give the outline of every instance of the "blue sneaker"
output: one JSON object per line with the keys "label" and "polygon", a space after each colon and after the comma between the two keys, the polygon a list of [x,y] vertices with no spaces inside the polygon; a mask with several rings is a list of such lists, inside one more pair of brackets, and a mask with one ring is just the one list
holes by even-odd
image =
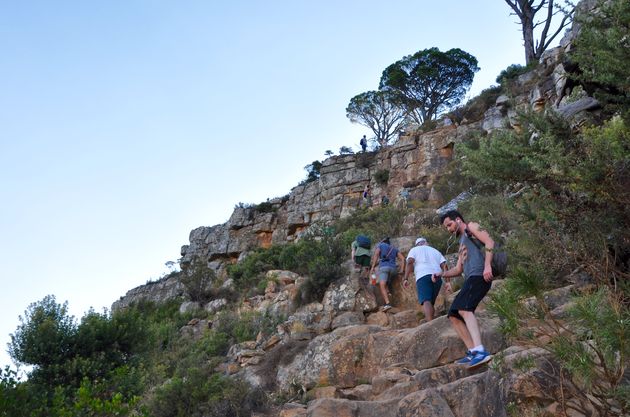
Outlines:
{"label": "blue sneaker", "polygon": [[466,353],[466,355],[462,358],[454,362],[457,364],[465,364],[470,363],[475,355],[476,352],[473,352],[469,350],[467,350]]}
{"label": "blue sneaker", "polygon": [[491,360],[492,359],[492,355],[488,352],[484,351],[479,351],[481,352],[474,352],[474,356],[470,362],[469,367],[470,368],[475,368]]}

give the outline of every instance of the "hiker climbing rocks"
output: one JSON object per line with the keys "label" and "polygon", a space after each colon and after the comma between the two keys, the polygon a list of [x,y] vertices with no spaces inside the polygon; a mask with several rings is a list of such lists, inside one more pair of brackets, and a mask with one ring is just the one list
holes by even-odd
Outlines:
{"label": "hiker climbing rocks", "polygon": [[365,185],[364,190],[362,195],[362,199],[364,207],[370,207],[372,204],[372,202],[370,184],[369,183]]}
{"label": "hiker climbing rocks", "polygon": [[[491,287],[493,277],[491,265],[495,243],[488,233],[476,223],[471,222],[467,224],[461,214],[455,210],[451,210],[441,216],[440,221],[449,233],[455,234],[459,239],[459,254],[457,263],[455,267],[444,272],[439,272],[433,275],[433,281],[444,278],[448,284],[452,277],[464,274],[465,280],[462,288],[452,303],[448,315],[451,323],[467,348],[466,356],[456,362],[460,364],[468,364],[471,369],[491,360],[491,355],[482,344],[478,322],[474,314],[476,308]],[[480,248],[472,239],[477,239],[484,246]]]}
{"label": "hiker climbing rocks", "polygon": [[409,206],[408,202],[410,195],[409,190],[405,187],[403,187],[400,191],[398,197],[399,195],[399,202],[398,207],[401,208],[408,208]]}
{"label": "hiker climbing rocks", "polygon": [[351,256],[355,264],[355,269],[359,269],[359,279],[367,279],[369,269],[371,260],[371,240],[366,236],[362,235],[358,235],[351,245]]}
{"label": "hiker climbing rocks", "polygon": [[[427,240],[421,236],[415,242],[415,246],[408,252],[404,284],[408,283],[408,278],[412,271],[414,271],[418,302],[422,305],[426,320],[431,321],[434,317],[434,305],[437,297],[442,285],[442,280],[432,280],[433,274],[447,270],[446,258],[436,249],[428,245]],[[446,283],[446,289],[451,292],[450,282]]]}
{"label": "hiker climbing rocks", "polygon": [[377,246],[372,261],[370,272],[370,274],[375,274],[376,272],[375,268],[378,261],[378,275],[377,273],[379,287],[385,303],[381,310],[386,311],[392,307],[390,303],[389,294],[387,286],[388,282],[394,279],[398,272],[397,261],[399,259],[402,266],[402,274],[405,270],[405,261],[404,257],[397,248],[390,244],[390,237],[385,237]]}

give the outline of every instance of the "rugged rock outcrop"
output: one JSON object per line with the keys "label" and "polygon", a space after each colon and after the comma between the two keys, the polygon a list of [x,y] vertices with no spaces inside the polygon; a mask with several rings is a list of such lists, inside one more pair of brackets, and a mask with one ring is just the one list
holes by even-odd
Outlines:
{"label": "rugged rock outcrop", "polygon": [[[599,105],[593,97],[584,97],[568,101],[567,96],[573,86],[569,84],[569,73],[574,70],[565,58],[576,30],[568,32],[560,46],[546,52],[541,59],[538,67],[512,81],[513,96],[502,95],[497,98],[495,104],[487,109],[482,119],[475,121],[464,120],[460,125],[441,123],[437,129],[429,132],[411,131],[404,134],[393,144],[378,151],[331,157],[322,162],[319,179],[293,188],[288,195],[250,207],[237,207],[226,223],[210,227],[199,227],[190,233],[190,243],[181,248],[181,263],[184,267],[195,258],[207,260],[212,268],[219,269],[227,262],[233,262],[253,248],[293,241],[312,224],[341,218],[348,215],[362,204],[361,194],[366,184],[371,186],[373,203],[378,203],[384,195],[394,204],[402,204],[401,192],[404,188],[409,194],[408,199],[418,201],[435,201],[439,199],[434,187],[437,178],[451,159],[457,145],[476,134],[484,134],[499,129],[520,129],[517,114],[523,111],[553,109],[576,124],[580,124],[584,114],[598,109]],[[388,171],[388,181],[378,181],[378,173]]]}
{"label": "rugged rock outcrop", "polygon": [[[395,280],[391,298],[394,308],[385,313],[377,309],[383,302],[375,288],[360,279],[349,263],[347,276],[332,283],[321,301],[298,308],[291,302],[304,278],[288,271],[269,271],[266,293],[245,300],[235,313],[252,311],[284,319],[272,334],[260,333],[256,339],[232,346],[218,370],[226,374],[240,377],[268,392],[283,393],[302,402],[291,401],[277,406],[264,416],[383,416],[508,416],[511,404],[522,410],[559,415],[559,397],[565,405],[576,394],[562,386],[562,377],[552,357],[543,349],[509,345],[499,332],[499,319],[480,305],[478,313],[484,346],[495,355],[491,364],[472,371],[453,362],[464,354],[465,348],[443,313],[453,295],[442,293],[436,303],[437,319],[425,322],[413,289],[405,290]],[[480,121],[446,125],[430,132],[413,132],[400,137],[396,143],[378,152],[331,157],[322,163],[320,179],[295,187],[287,196],[273,199],[254,207],[237,207],[226,224],[194,229],[190,235],[190,244],[183,247],[181,263],[184,267],[196,258],[207,260],[210,266],[219,271],[226,263],[236,261],[255,248],[294,241],[312,224],[345,217],[362,204],[361,194],[366,184],[371,184],[372,201],[379,202],[381,196],[388,196],[392,204],[406,204],[399,191],[407,189],[410,199],[418,201],[438,201],[433,185],[458,145],[475,133],[483,134],[496,129],[521,129],[515,116],[518,111],[552,109],[578,125],[585,112],[596,110],[599,104],[588,96],[571,102],[566,99],[567,75],[562,56],[571,45],[565,44],[545,54],[539,67],[515,80],[516,97],[500,96]],[[184,296],[184,287],[175,276],[130,291],[111,308],[118,309],[142,299],[160,302]],[[219,299],[202,306],[183,301],[182,311],[205,311],[204,319],[194,319],[181,329],[181,337],[197,338],[216,325],[206,312],[214,313],[225,307],[227,301]],[[582,281],[577,275],[573,285],[548,292],[545,297],[554,317],[561,320],[570,304],[570,295]],[[410,235],[396,238],[393,243],[406,253],[414,242],[414,218],[405,219],[404,232]],[[387,183],[378,183],[377,172],[387,170],[389,177]],[[493,292],[503,284],[500,280],[493,283]],[[469,198],[464,192],[459,199]]]}
{"label": "rugged rock outcrop", "polygon": [[[486,310],[484,302],[478,307],[478,316],[485,347],[495,355],[492,364],[473,370],[453,362],[464,355],[465,348],[445,316],[441,315],[431,322],[425,322],[417,304],[402,302],[385,314],[364,303],[365,298],[372,300],[370,288],[360,285],[357,273],[353,272],[329,288],[324,302],[310,304],[293,311],[286,322],[279,326],[276,333],[231,347],[227,361],[219,368],[226,373],[243,377],[250,383],[270,392],[281,392],[302,398],[303,403],[288,402],[268,412],[265,416],[434,416],[507,416],[510,404],[519,404],[519,409],[547,410],[552,416],[558,410],[558,398],[569,399],[576,394],[561,384],[562,377],[550,354],[543,349],[520,346],[509,346],[499,331],[499,319]],[[545,298],[555,318],[560,319],[577,287],[573,285],[547,292]],[[261,312],[274,311],[273,302],[250,307]],[[201,321],[182,328],[184,334],[195,333],[185,327],[208,325]],[[282,283],[273,290],[279,295],[287,288]],[[504,283],[498,280],[493,283],[491,294]],[[343,297],[336,297],[337,292],[346,293]],[[393,295],[398,300],[402,300],[399,293]],[[271,295],[266,299],[281,300]]]}
{"label": "rugged rock outcrop", "polygon": [[[394,204],[401,204],[400,191],[404,188],[409,192],[409,199],[425,201],[438,199],[432,187],[440,172],[452,158],[454,146],[463,140],[475,127],[467,126],[446,126],[428,133],[417,132],[402,137],[393,145],[379,151],[330,157],[323,162],[319,179],[293,188],[287,196],[273,199],[253,207],[237,207],[226,224],[209,227],[200,227],[190,232],[190,244],[182,247],[181,264],[185,265],[197,257],[205,259],[216,269],[224,263],[236,260],[244,253],[254,248],[293,241],[308,227],[317,222],[323,222],[347,216],[362,204],[362,195],[365,185],[370,184],[372,192],[372,201],[379,202],[384,195]],[[375,173],[387,171],[389,177],[386,184],[377,182]]]}

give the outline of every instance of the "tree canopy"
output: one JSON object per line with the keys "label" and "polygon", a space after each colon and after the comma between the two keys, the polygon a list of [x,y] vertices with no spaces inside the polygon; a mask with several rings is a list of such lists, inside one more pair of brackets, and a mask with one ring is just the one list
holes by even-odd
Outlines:
{"label": "tree canopy", "polygon": [[407,111],[410,118],[419,124],[433,119],[442,111],[460,103],[473,80],[475,72],[479,70],[477,59],[470,54],[456,47],[443,53],[436,47],[419,51],[412,55],[407,56],[387,67],[383,72],[380,82],[379,88],[392,94],[393,102]]}
{"label": "tree canopy", "polygon": [[346,114],[352,123],[358,123],[371,129],[375,136],[376,141],[382,146],[388,144],[400,131],[404,127],[406,119],[406,113],[404,109],[396,105],[391,92],[378,90],[380,91],[370,91],[359,94],[352,98],[346,109]]}

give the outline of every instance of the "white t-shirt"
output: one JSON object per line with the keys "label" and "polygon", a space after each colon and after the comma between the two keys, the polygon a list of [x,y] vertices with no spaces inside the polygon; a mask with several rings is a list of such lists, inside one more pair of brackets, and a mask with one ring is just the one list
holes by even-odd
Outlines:
{"label": "white t-shirt", "polygon": [[407,259],[414,258],[414,269],[415,279],[417,280],[426,275],[441,272],[440,264],[447,261],[440,252],[434,248],[426,245],[420,245],[412,248],[407,256]]}

